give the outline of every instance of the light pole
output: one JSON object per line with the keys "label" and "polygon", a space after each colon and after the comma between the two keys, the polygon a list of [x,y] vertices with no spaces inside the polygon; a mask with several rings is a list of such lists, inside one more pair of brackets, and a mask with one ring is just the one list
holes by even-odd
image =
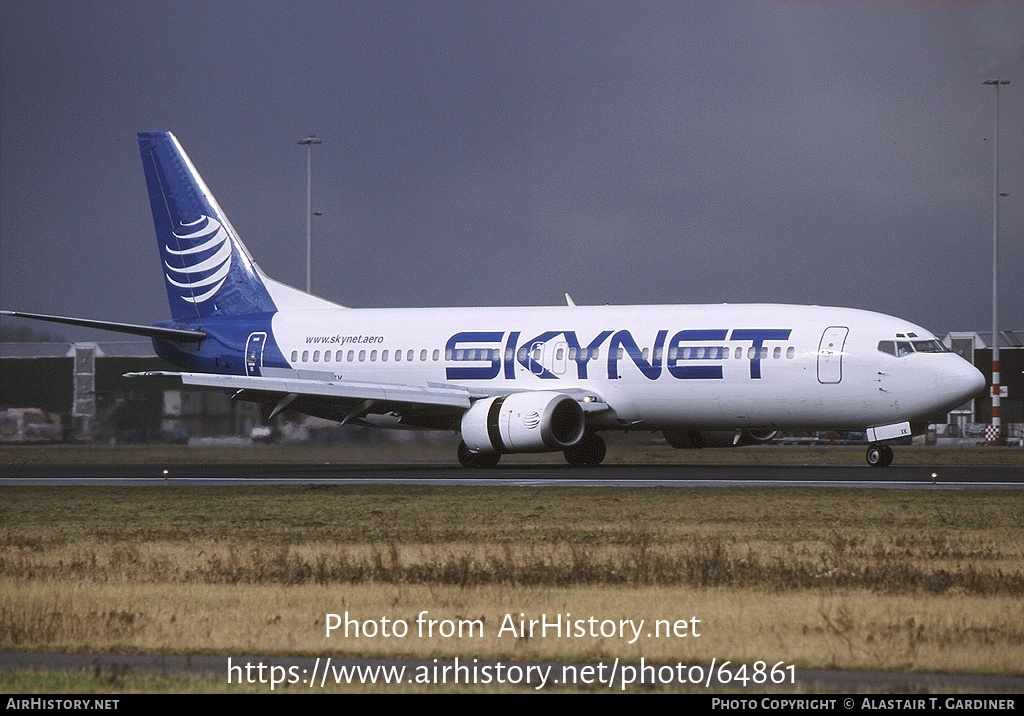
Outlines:
{"label": "light pole", "polygon": [[993,185],[993,256],[992,317],[992,343],[991,432],[987,437],[989,442],[1001,443],[1001,399],[998,318],[998,246],[999,224],[998,213],[999,191],[999,86],[1009,84],[1009,80],[991,79],[983,82],[984,85],[990,85],[995,87]]}
{"label": "light pole", "polygon": [[312,145],[322,143],[322,140],[311,134],[306,138],[298,141],[297,145],[305,145],[307,149],[307,256],[306,279],[306,292],[311,294],[312,272],[312,218],[313,214],[312,210],[311,193],[311,151]]}

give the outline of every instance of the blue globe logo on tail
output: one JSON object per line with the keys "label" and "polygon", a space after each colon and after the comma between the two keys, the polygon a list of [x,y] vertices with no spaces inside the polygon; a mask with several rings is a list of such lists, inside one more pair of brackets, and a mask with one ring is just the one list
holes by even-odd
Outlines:
{"label": "blue globe logo on tail", "polygon": [[165,259],[164,264],[169,271],[165,273],[166,280],[172,286],[181,289],[180,299],[193,304],[203,303],[209,300],[221,289],[229,274],[232,263],[232,252],[229,236],[223,225],[214,219],[204,215],[197,220],[184,225],[182,232],[173,231],[178,248],[165,244],[164,249],[167,254],[180,260],[181,266],[174,266]]}

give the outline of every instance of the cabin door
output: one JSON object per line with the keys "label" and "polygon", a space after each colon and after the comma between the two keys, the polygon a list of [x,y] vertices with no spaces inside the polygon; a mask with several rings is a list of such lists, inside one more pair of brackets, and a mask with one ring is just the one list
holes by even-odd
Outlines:
{"label": "cabin door", "polygon": [[847,327],[832,326],[824,330],[819,346],[817,368],[819,382],[825,384],[836,384],[842,381],[842,364],[843,348],[849,331]]}
{"label": "cabin door", "polygon": [[252,376],[260,376],[263,363],[263,354],[267,336],[267,332],[254,332],[249,335],[247,342],[245,354],[246,374]]}

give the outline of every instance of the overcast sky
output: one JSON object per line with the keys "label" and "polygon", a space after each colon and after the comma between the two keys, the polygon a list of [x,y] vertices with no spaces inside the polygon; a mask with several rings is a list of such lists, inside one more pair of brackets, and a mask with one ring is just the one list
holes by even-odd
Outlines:
{"label": "overcast sky", "polygon": [[899,315],[938,332],[991,329],[992,188],[994,91],[980,82],[995,75],[1010,79],[1001,100],[1001,295],[1002,328],[1024,328],[1024,3],[958,2],[407,2],[60,2],[0,1],[0,308],[146,323],[169,316],[135,132],[164,128],[175,133],[265,272],[300,288],[305,282],[306,150],[295,142],[312,132],[324,140],[313,152],[315,293],[352,307],[561,304],[568,290],[579,304],[774,302],[845,305]]}

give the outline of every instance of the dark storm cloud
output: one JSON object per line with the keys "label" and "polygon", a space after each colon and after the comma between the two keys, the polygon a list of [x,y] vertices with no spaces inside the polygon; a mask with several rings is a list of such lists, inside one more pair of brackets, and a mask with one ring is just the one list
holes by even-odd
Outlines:
{"label": "dark storm cloud", "polygon": [[325,139],[314,151],[316,292],[350,306],[555,304],[567,290],[581,303],[769,301],[851,305],[901,315],[938,330],[985,330],[990,323],[992,91],[979,83],[995,71],[1015,82],[1003,90],[1002,158],[1003,324],[1023,326],[1021,156],[1024,139],[1024,9],[1013,3],[791,3],[50,3],[14,1],[0,5],[0,306],[146,322],[167,314],[134,134],[141,129],[174,130],[265,270],[290,284],[304,283],[305,153],[294,141],[313,131]]}

